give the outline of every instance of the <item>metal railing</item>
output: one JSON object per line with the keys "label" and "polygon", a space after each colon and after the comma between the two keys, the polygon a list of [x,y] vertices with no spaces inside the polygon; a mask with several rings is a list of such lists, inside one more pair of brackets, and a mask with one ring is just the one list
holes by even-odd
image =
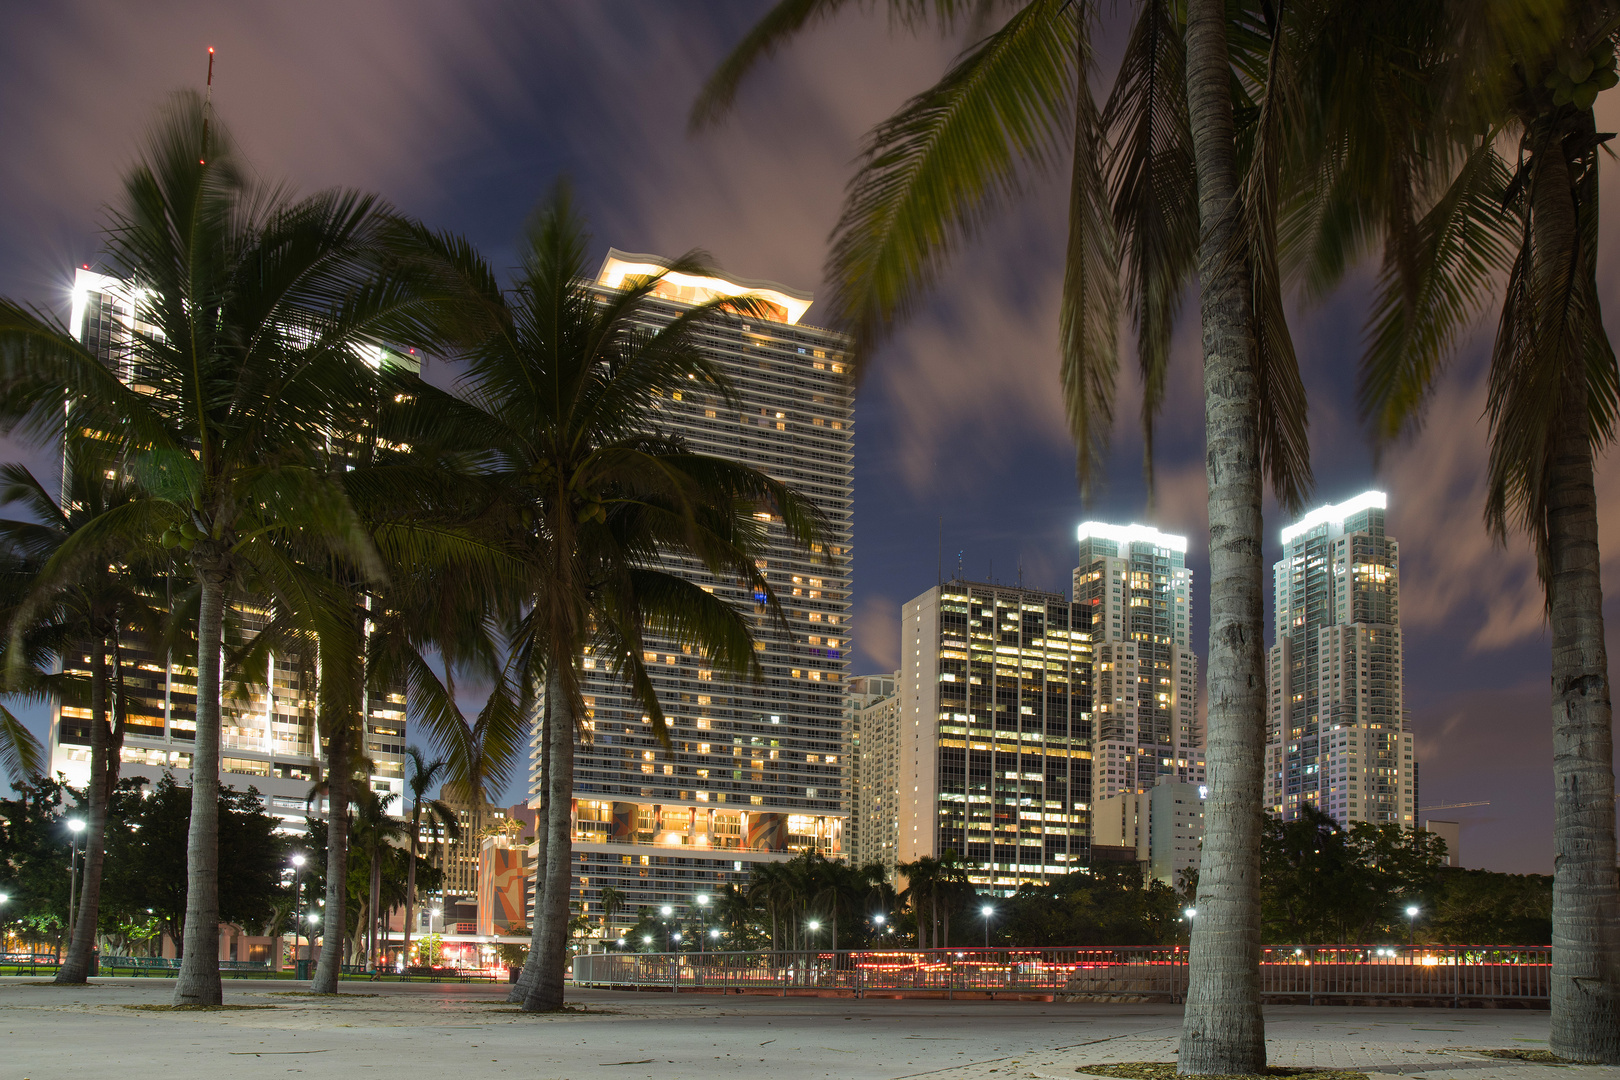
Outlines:
{"label": "metal railing", "polygon": [[[1188,986],[1184,948],[1073,948],[826,951],[691,954],[591,953],[574,957],[573,980],[577,986],[678,991],[884,995],[1023,994],[1179,1002]],[[1277,946],[1264,949],[1260,969],[1262,994],[1273,1002],[1313,1003],[1349,1000],[1521,1003],[1533,1006],[1549,1001],[1551,947],[1423,946]]]}

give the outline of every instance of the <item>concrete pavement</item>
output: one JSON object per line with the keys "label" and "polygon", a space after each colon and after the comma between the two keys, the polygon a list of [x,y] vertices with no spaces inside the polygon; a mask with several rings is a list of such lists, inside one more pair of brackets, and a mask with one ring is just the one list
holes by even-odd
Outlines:
{"label": "concrete pavement", "polygon": [[[890,1080],[927,1075],[933,1080],[1074,1079],[1084,1065],[1116,1061],[1175,1060],[1180,1009],[1169,1005],[867,999],[863,1000],[578,991],[569,1000],[585,1012],[529,1017],[504,1004],[504,986],[346,983],[338,1000],[286,996],[293,983],[226,981],[226,1004],[244,1007],[214,1012],[175,1012],[131,1007],[168,1004],[171,980],[107,978],[87,988],[56,988],[29,978],[0,978],[0,1080],[214,1079],[218,1077],[354,1077],[358,1069],[425,1077],[650,1080],[770,1077],[774,1080]],[[1473,1051],[1495,1048],[1546,1048],[1548,1013],[1533,1011],[1281,1006],[1267,1009],[1271,1063],[1328,1067],[1441,1080],[1546,1080],[1549,1066],[1489,1059]],[[1569,1067],[1558,1080],[1620,1076],[1620,1068]]]}

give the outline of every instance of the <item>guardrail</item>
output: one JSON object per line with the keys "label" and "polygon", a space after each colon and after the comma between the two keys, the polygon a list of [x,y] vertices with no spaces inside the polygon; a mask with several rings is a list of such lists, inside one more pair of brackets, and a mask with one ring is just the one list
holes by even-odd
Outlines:
{"label": "guardrail", "polygon": [[[758,953],[588,953],[573,958],[573,982],[588,987],[684,991],[868,995],[1018,994],[1180,1002],[1186,996],[1187,954],[1183,948],[1075,948],[968,948],[939,950],[762,952]],[[1551,962],[1550,946],[1279,946],[1264,949],[1260,969],[1262,995],[1269,1001],[1313,1004],[1354,1000],[1544,1005],[1549,1001]]]}

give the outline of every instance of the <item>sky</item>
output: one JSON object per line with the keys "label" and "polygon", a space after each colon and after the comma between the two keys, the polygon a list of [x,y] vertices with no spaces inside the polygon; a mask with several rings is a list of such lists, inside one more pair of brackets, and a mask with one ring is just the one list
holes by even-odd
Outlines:
{"label": "sky", "polygon": [[[217,48],[213,102],[259,175],[308,191],[340,185],[375,191],[435,227],[459,231],[505,266],[522,218],[560,176],[571,178],[598,247],[673,255],[702,248],[727,272],[819,292],[826,245],[863,133],[936,78],[967,39],[907,35],[857,4],[792,44],[745,83],[736,111],[722,127],[691,136],[685,115],[704,76],[766,6],[758,2],[428,3],[129,4],[66,1],[13,10],[0,61],[0,294],[66,315],[72,267],[96,260],[102,215],[143,129],[172,91],[203,86],[208,46]],[[897,666],[897,606],[929,587],[942,550],[946,573],[1067,590],[1080,520],[1140,521],[1187,534],[1196,586],[1208,580],[1196,296],[1185,302],[1167,403],[1158,425],[1156,497],[1149,508],[1128,358],[1105,485],[1083,506],[1058,395],[1056,327],[1066,205],[1061,179],[1034,175],[1017,202],[957,253],[929,302],[875,358],[857,396],[854,666],[858,674]],[[1389,493],[1388,532],[1401,542],[1407,698],[1422,768],[1421,803],[1489,802],[1433,815],[1461,820],[1463,864],[1508,872],[1551,872],[1552,801],[1548,639],[1531,558],[1522,538],[1496,547],[1481,525],[1486,439],[1482,374],[1492,332],[1487,310],[1434,396],[1422,432],[1375,458],[1354,412],[1354,378],[1371,270],[1363,266],[1334,295],[1293,305],[1291,326],[1308,388],[1316,505],[1378,487]],[[1606,459],[1598,470],[1603,537],[1620,537],[1620,472]],[[1600,283],[1616,331],[1620,238],[1604,234]],[[1267,503],[1267,565],[1278,556],[1285,517]],[[1611,92],[1598,101],[1600,130],[1613,130],[1620,108]],[[1606,596],[1615,597],[1619,542],[1604,561]],[[3,443],[0,452],[43,465],[40,448]],[[1613,211],[1616,169],[1605,162],[1604,211]],[[1194,641],[1207,633],[1207,604],[1198,588]]]}

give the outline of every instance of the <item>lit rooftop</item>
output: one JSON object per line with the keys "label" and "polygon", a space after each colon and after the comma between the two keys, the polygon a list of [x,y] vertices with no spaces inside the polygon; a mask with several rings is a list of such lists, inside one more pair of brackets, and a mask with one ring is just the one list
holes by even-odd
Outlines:
{"label": "lit rooftop", "polygon": [[[719,297],[748,296],[765,302],[779,310],[781,316],[774,320],[790,324],[797,324],[813,302],[813,294],[791,289],[772,281],[697,275],[667,272],[657,294],[685,303],[704,303]],[[610,247],[598,277],[598,284],[611,289],[623,289],[625,278],[651,276],[666,272],[668,261],[657,255],[626,253]]]}
{"label": "lit rooftop", "polygon": [[1281,537],[1282,543],[1286,544],[1299,535],[1326,524],[1336,524],[1357,513],[1372,508],[1387,509],[1387,494],[1380,491],[1367,491],[1343,502],[1316,509],[1294,524],[1282,530]]}
{"label": "lit rooftop", "polygon": [[1187,549],[1187,537],[1163,533],[1153,527],[1136,524],[1122,526],[1096,521],[1089,521],[1079,525],[1078,540],[1082,542],[1093,537],[1124,543],[1147,543],[1184,553]]}

